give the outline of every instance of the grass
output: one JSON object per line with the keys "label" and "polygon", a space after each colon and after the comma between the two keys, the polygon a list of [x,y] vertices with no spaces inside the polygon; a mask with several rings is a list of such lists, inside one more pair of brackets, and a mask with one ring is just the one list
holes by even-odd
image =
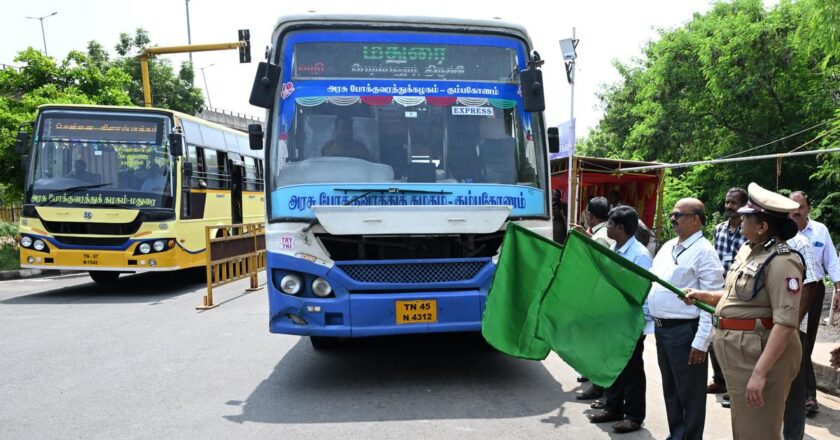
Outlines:
{"label": "grass", "polygon": [[18,229],[17,225],[0,221],[0,271],[11,270],[16,270],[20,269],[19,256],[19,251],[16,240]]}

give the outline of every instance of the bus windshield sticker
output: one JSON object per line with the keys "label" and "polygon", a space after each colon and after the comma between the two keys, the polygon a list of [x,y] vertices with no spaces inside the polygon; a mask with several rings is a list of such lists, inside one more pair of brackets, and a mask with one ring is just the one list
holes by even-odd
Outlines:
{"label": "bus windshield sticker", "polygon": [[451,107],[452,111],[452,115],[463,116],[493,116],[494,112],[493,107],[474,107],[456,106]]}

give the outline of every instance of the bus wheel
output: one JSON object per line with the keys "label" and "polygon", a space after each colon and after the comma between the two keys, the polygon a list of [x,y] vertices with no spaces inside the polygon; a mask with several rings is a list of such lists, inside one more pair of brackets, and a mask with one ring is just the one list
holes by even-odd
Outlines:
{"label": "bus wheel", "polygon": [[116,283],[119,278],[120,272],[105,271],[90,271],[89,274],[93,281],[99,284],[112,284]]}
{"label": "bus wheel", "polygon": [[339,341],[338,337],[311,336],[309,336],[311,344],[314,349],[319,351],[324,350],[328,350],[334,348],[338,345]]}

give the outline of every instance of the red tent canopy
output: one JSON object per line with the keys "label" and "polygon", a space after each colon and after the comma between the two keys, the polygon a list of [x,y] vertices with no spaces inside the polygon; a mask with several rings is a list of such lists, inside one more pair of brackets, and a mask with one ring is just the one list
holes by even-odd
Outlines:
{"label": "red tent canopy", "polygon": [[[621,168],[640,166],[656,163],[584,157],[575,156],[573,167],[577,179],[574,185],[576,195],[573,199],[577,207],[579,223],[587,202],[590,198],[599,196],[608,197],[612,191],[618,191],[619,203],[632,206],[637,210],[642,221],[650,227],[654,226],[659,187],[662,176],[661,171],[622,173]],[[568,173],[566,169],[568,165],[568,159],[557,159],[551,161],[552,167],[551,187],[561,191],[561,200],[567,204]]]}

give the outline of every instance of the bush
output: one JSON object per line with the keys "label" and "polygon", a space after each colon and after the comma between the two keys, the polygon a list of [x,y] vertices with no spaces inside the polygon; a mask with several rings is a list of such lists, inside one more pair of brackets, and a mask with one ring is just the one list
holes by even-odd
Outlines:
{"label": "bush", "polygon": [[16,270],[20,268],[19,259],[19,251],[16,239],[18,232],[18,225],[0,221],[0,270]]}

